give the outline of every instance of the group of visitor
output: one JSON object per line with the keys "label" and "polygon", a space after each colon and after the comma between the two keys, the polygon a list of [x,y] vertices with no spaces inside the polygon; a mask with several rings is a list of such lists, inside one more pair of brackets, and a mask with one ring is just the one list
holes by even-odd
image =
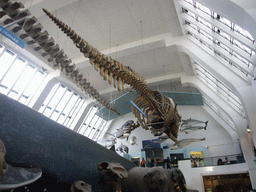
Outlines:
{"label": "group of visitor", "polygon": [[[166,163],[166,167],[167,169],[171,169],[170,162],[171,164],[171,162],[169,157],[166,157],[168,158],[163,160],[161,157],[157,157],[155,158],[151,158],[150,162],[148,164],[149,167],[159,166],[163,166],[164,167]],[[146,167],[147,163],[145,159],[143,158],[142,157],[141,166],[142,167]]]}
{"label": "group of visitor", "polygon": [[220,157],[217,161],[217,165],[223,165],[228,164],[228,158],[226,156],[224,162]]}

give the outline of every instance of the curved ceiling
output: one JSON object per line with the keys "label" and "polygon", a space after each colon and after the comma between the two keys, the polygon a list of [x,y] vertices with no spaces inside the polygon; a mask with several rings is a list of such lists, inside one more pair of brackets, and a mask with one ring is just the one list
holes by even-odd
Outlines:
{"label": "curved ceiling", "polygon": [[[175,8],[174,0],[167,1],[163,0],[102,0],[98,1],[90,0],[86,1],[78,0],[38,0],[34,1],[28,0],[20,0],[25,6],[38,20],[48,32],[50,37],[53,37],[55,41],[66,54],[72,60],[95,89],[112,101],[126,92],[116,93],[115,89],[96,72],[93,67],[85,57],[79,51],[72,42],[43,12],[41,8],[45,8],[55,16],[70,27],[79,35],[94,47],[106,55],[108,55],[134,70],[144,78],[151,88],[161,91],[176,91],[178,86],[180,92],[189,92],[198,93],[199,91],[191,85],[187,84],[181,84],[180,76],[185,76],[189,77],[195,75],[192,65],[194,61],[193,55],[189,53],[198,51],[196,46],[186,46],[186,51],[182,50],[181,46],[194,43],[185,35],[180,23],[178,13],[181,10]],[[253,11],[256,6],[252,0],[243,1],[233,0],[233,2],[242,7],[255,19]],[[200,57],[201,61],[206,57],[213,57],[205,52]],[[125,89],[130,89],[126,85]]]}

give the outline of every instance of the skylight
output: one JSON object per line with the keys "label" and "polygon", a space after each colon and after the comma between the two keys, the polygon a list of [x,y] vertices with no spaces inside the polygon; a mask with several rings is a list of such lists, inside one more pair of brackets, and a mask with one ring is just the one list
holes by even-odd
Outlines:
{"label": "skylight", "polygon": [[209,98],[207,96],[203,95],[203,99],[205,104],[209,106],[210,110],[211,109],[222,119],[231,127],[234,129],[236,128],[234,127],[236,127],[234,123],[225,111],[224,111],[218,106]]}
{"label": "skylight", "polygon": [[230,28],[236,32],[237,32],[247,38],[254,43],[255,41],[254,39],[248,31],[243,29],[243,28],[233,23],[224,17],[213,11],[199,3],[195,1],[191,0],[183,0],[186,2],[192,5],[199,10],[207,14],[213,18],[219,21]]}
{"label": "skylight", "polygon": [[[204,6],[194,0],[184,0],[185,3],[181,4],[183,14],[179,15],[185,22],[184,29],[189,35],[214,52],[218,56],[219,56],[227,62],[224,62],[230,66],[234,67],[234,71],[239,70],[240,72],[237,71],[236,73],[241,75],[247,80],[251,81],[253,76],[253,69],[256,65],[254,62],[255,51],[254,40],[248,31],[244,30],[239,26],[224,17]],[[239,35],[242,38],[238,38]]]}

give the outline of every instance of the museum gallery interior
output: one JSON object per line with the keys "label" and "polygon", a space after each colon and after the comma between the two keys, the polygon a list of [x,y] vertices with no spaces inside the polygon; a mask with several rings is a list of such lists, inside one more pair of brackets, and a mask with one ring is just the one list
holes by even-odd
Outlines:
{"label": "museum gallery interior", "polygon": [[0,191],[139,191],[251,191],[256,190],[256,85],[256,44],[256,1],[252,0],[67,0],[0,0]]}

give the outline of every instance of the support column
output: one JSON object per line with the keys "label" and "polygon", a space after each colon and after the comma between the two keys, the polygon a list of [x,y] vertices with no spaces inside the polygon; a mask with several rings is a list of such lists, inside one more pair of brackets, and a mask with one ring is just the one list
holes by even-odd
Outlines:
{"label": "support column", "polygon": [[256,163],[254,160],[254,156],[253,147],[250,142],[249,139],[246,126],[247,126],[247,121],[241,117],[233,118],[233,119],[238,129],[239,138],[242,149],[244,156],[246,162],[248,166],[248,169],[252,186],[253,189],[256,189]]}
{"label": "support column", "polygon": [[256,114],[256,96],[254,93],[252,86],[245,86],[247,87],[237,88],[237,90],[241,98],[240,99],[243,105],[246,115],[246,117],[248,121],[249,127],[251,131],[252,136],[254,144],[255,147],[256,145],[256,118],[255,120]]}

